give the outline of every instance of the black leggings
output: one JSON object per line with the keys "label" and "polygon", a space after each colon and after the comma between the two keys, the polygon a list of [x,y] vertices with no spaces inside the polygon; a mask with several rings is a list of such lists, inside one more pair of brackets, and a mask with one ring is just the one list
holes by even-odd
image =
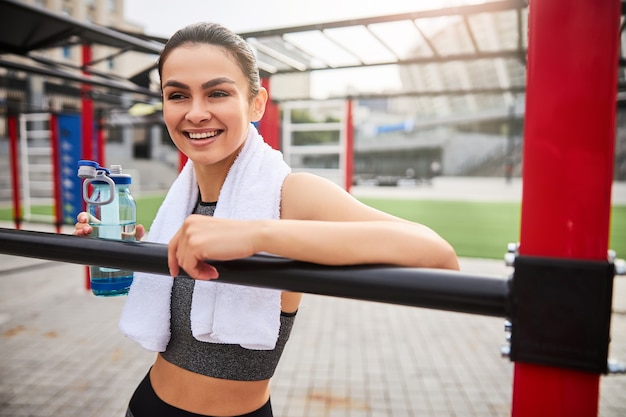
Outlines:
{"label": "black leggings", "polygon": [[[130,401],[128,409],[126,413],[126,417],[152,417],[156,416],[163,417],[211,417],[206,415],[189,412],[178,408],[166,403],[157,396],[151,384],[148,373],[136,389]],[[247,414],[233,417],[273,417],[272,408],[269,399],[267,403],[257,410]]]}

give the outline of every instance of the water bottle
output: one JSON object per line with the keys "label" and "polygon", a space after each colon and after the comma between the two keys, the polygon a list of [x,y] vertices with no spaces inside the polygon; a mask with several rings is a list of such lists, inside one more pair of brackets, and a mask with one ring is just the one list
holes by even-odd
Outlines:
{"label": "water bottle", "polygon": [[[129,190],[132,180],[131,175],[123,173],[121,165],[112,165],[110,169],[101,167],[94,161],[80,160],[79,165],[79,176],[86,179],[83,183],[83,198],[87,204],[86,210],[89,214],[89,225],[93,227],[92,237],[98,238],[135,241],[136,211],[136,204]],[[133,271],[101,266],[90,266],[90,281],[92,293],[97,296],[109,297],[127,294],[133,279]],[[93,190],[89,196],[89,184]]]}

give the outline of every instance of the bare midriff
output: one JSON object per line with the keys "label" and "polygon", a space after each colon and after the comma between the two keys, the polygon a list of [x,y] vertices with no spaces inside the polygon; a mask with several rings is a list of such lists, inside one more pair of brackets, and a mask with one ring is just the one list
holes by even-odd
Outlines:
{"label": "bare midriff", "polygon": [[[238,381],[215,378],[186,370],[169,362],[159,354],[150,372],[150,380],[155,392],[162,400],[171,405],[189,412],[219,417],[243,415],[259,409],[268,401],[270,394],[269,379],[254,381]],[[281,302],[283,311],[292,312],[297,311],[302,294],[298,293],[283,292]]]}
{"label": "bare midriff", "polygon": [[234,381],[215,378],[195,373],[176,366],[167,361],[159,354],[150,372],[150,380],[157,395],[165,402],[175,407],[194,413],[215,416],[233,416],[245,414],[256,410],[265,404],[269,398],[269,379],[257,381]]}

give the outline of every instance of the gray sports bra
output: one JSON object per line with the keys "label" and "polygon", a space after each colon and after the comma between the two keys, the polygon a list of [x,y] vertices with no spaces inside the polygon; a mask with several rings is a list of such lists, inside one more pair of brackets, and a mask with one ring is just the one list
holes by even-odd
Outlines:
{"label": "gray sports bra", "polygon": [[[212,377],[231,380],[250,381],[269,379],[274,373],[291,331],[295,318],[296,313],[287,313],[281,312],[279,336],[274,350],[250,350],[234,344],[222,344],[202,342],[195,339],[191,333],[190,314],[191,303],[195,279],[183,277],[177,277],[174,281],[171,299],[171,335],[169,343],[165,351],[161,353],[164,359],[180,367],[193,372]],[[212,215],[215,209],[215,203],[199,203],[194,211],[195,214]]]}

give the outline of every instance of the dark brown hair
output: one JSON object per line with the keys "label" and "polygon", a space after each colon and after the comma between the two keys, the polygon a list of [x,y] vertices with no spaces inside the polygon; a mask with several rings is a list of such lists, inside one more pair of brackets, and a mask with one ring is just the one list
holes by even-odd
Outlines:
{"label": "dark brown hair", "polygon": [[213,23],[201,22],[189,25],[175,32],[165,45],[160,55],[158,62],[158,69],[159,77],[161,80],[163,65],[170,53],[177,48],[185,45],[202,44],[207,44],[217,46],[222,48],[232,56],[249,82],[249,89],[250,99],[256,96],[259,91],[260,85],[260,80],[258,68],[255,55],[250,46],[244,39],[230,30],[219,24]]}

